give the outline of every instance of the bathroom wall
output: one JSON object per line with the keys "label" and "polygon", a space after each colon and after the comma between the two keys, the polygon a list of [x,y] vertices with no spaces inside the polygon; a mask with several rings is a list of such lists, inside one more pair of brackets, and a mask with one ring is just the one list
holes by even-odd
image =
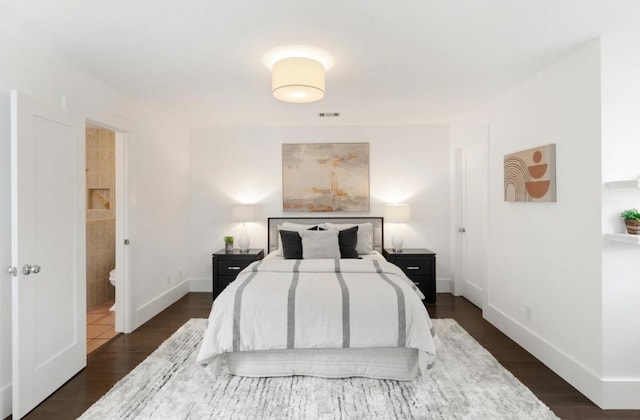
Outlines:
{"label": "bathroom wall", "polygon": [[115,296],[114,289],[109,282],[109,273],[115,266],[115,132],[102,128],[86,128],[86,148],[87,204],[87,308],[90,309],[109,301],[113,301]]}

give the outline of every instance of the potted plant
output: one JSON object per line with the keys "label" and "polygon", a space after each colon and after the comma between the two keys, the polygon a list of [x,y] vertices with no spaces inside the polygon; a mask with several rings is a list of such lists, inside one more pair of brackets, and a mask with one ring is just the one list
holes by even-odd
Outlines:
{"label": "potted plant", "polygon": [[227,252],[231,252],[233,249],[233,244],[234,240],[233,236],[224,236],[225,247],[225,251]]}
{"label": "potted plant", "polygon": [[622,212],[620,216],[624,219],[627,231],[628,234],[632,234],[636,235],[640,234],[640,213],[637,209],[633,208],[634,209],[628,209]]}

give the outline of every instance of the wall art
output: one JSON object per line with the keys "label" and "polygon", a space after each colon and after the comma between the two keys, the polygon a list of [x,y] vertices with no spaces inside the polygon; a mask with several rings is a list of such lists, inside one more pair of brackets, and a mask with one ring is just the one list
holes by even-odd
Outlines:
{"label": "wall art", "polygon": [[370,203],[369,184],[369,143],[308,143],[304,144],[282,144],[283,210],[287,212],[368,212]]}
{"label": "wall art", "polygon": [[508,202],[556,202],[556,178],[555,143],[546,145],[509,154],[504,156],[504,200]]}

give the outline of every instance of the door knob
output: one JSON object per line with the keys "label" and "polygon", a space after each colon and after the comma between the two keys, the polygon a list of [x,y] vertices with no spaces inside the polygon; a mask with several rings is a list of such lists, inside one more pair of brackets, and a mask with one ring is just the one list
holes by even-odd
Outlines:
{"label": "door knob", "polygon": [[42,268],[38,265],[33,265],[25,264],[22,268],[22,273],[23,275],[36,274],[40,272]]}

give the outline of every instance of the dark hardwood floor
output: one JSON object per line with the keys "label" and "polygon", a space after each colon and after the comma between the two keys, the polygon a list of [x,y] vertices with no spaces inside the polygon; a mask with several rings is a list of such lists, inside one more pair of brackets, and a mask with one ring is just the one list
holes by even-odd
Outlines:
{"label": "dark hardwood floor", "polygon": [[[33,410],[26,419],[74,419],[80,415],[132,369],[143,360],[184,323],[191,318],[207,318],[210,309],[211,293],[190,293],[131,334],[117,336],[88,357],[87,367],[64,385],[55,393]],[[437,304],[427,305],[432,318],[453,318],[481,344],[491,352],[498,361],[510,371],[562,419],[640,419],[640,411],[622,410],[601,410],[585,397],[540,362],[482,318],[480,310],[463,298],[439,293]]]}

